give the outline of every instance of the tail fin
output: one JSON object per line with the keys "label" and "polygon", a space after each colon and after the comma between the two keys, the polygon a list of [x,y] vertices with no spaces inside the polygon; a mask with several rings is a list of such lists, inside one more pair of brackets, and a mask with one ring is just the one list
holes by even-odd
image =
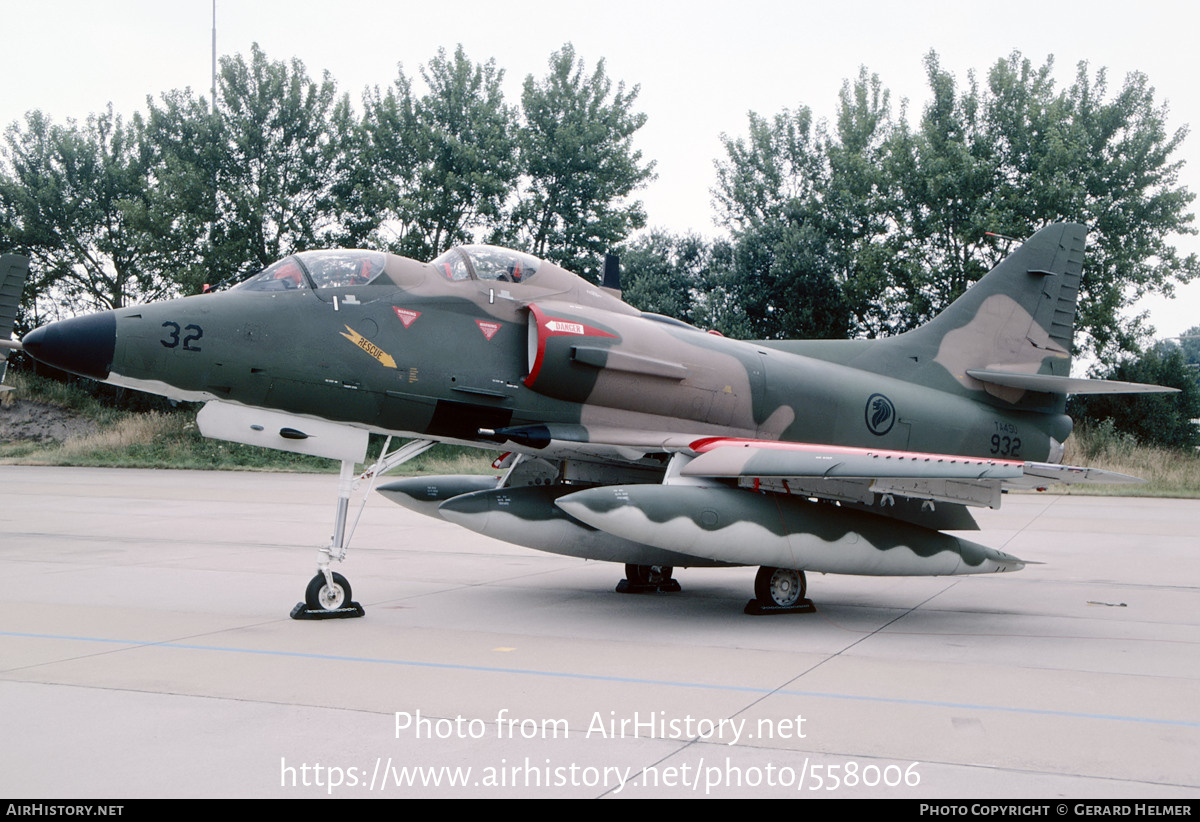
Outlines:
{"label": "tail fin", "polygon": [[1083,225],[1064,223],[1043,227],[927,324],[898,336],[870,341],[758,341],[760,345],[846,365],[866,371],[1023,410],[1062,414],[1067,394],[1172,392],[1175,388],[1107,380],[1074,379],[1070,377],[1072,335],[1083,264],[1086,230]]}
{"label": "tail fin", "polygon": [[1061,412],[1061,399],[1048,401],[1047,395],[1064,395],[1078,390],[1068,385],[1086,382],[1069,379],[1074,318],[1083,265],[1086,229],[1079,224],[1055,224],[1042,228],[926,325],[881,343],[895,359],[904,358],[919,364],[920,382],[948,389],[947,375],[959,384],[958,390],[973,393],[982,390],[1005,403],[1021,403],[1028,390],[1042,395],[1041,400],[1030,397],[1031,405]]}
{"label": "tail fin", "polygon": [[957,379],[968,369],[990,369],[1068,376],[1070,368],[1070,354],[1077,297],[1082,273],[1086,229],[1078,224],[1053,224],[1037,232],[929,323],[896,339],[910,345],[934,350],[934,359],[946,366]]}
{"label": "tail fin", "polygon": [[16,255],[0,255],[0,384],[2,384],[7,365],[7,358],[9,350],[19,350],[19,344],[10,340],[11,330],[14,326],[17,312],[28,271],[29,258]]}

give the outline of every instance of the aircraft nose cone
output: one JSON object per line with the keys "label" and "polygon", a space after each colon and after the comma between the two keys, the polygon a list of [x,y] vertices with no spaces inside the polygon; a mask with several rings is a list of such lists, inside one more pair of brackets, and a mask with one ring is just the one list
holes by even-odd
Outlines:
{"label": "aircraft nose cone", "polygon": [[99,380],[105,380],[109,375],[115,348],[115,312],[108,311],[60,321],[35,329],[22,339],[22,344],[26,352],[44,364],[77,374]]}

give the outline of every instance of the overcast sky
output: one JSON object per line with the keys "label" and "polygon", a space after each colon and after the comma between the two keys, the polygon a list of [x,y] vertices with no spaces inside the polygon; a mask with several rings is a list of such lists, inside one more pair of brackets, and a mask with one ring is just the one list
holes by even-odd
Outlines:
{"label": "overcast sky", "polygon": [[[907,2],[784,2],[745,0],[741,3],[663,0],[588,2],[525,0],[418,3],[407,0],[217,0],[217,54],[247,53],[256,41],[272,60],[299,58],[315,78],[325,69],[356,102],[364,87],[390,84],[400,63],[409,77],[441,47],[451,51],[461,42],[472,61],[493,58],[506,73],[506,96],[514,104],[527,74],[544,75],[549,54],[569,41],[590,66],[603,57],[610,79],[640,86],[638,108],[650,117],[636,144],[655,163],[659,178],[641,193],[652,226],[715,235],[710,191],[722,133],[743,135],[748,110],[768,115],[804,104],[822,118],[832,118],[841,83],[865,65],[891,90],[895,110],[907,98],[911,115],[918,114],[928,98],[921,59],[932,48],[962,83],[972,68],[982,77],[997,59],[1018,50],[1038,64],[1053,55],[1060,85],[1070,82],[1080,61],[1108,69],[1110,89],[1118,89],[1128,71],[1144,72],[1169,108],[1171,128],[1200,123],[1197,46],[1198,3],[1160,1],[1067,3],[1014,1],[984,3],[914,0]],[[83,118],[109,104],[125,115],[145,108],[145,97],[187,85],[208,96],[211,67],[212,0],[0,0],[0,125],[7,125],[37,107],[56,119]],[[1144,303],[1161,337],[1200,323],[1200,282],[1181,290],[1177,300],[1150,299]],[[1200,134],[1187,138],[1179,157],[1187,162],[1181,180],[1192,192],[1200,192]],[[1200,253],[1200,240],[1186,236],[1179,248]]]}

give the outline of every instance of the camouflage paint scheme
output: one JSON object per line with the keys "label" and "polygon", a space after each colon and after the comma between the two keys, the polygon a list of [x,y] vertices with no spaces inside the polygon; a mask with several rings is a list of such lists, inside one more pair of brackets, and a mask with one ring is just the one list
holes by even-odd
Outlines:
{"label": "camouflage paint scheme", "polygon": [[[28,270],[28,259],[15,255],[0,255],[0,329],[10,329],[14,324]],[[8,352],[20,348],[20,344],[0,337],[0,394],[11,388],[2,384],[6,372]]]}
{"label": "camouflage paint scheme", "polygon": [[975,527],[966,505],[997,506],[1004,487],[1039,487],[1051,481],[1130,480],[1057,464],[1073,424],[1064,412],[1067,392],[1153,389],[1069,379],[1072,328],[1086,233],[1079,225],[1057,224],[1040,230],[940,315],[919,329],[890,339],[838,341],[737,341],[629,307],[613,289],[597,287],[545,261],[484,245],[452,250],[430,264],[375,252],[310,252],[280,262],[235,289],[52,323],[27,335],[23,346],[37,359],[91,377],[172,397],[281,411],[305,419],[331,421],[368,430],[517,453],[502,480],[445,477],[402,480],[379,489],[393,500],[495,537],[542,550],[636,565],[741,565],[865,574],[949,574],[1017,570],[1021,560],[939,531]]}

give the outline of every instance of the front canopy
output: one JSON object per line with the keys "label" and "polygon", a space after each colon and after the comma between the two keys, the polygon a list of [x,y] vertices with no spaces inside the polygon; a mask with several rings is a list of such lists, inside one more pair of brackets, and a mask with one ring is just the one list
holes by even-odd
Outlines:
{"label": "front canopy", "polygon": [[365,285],[375,280],[384,272],[385,256],[382,252],[361,250],[324,250],[303,252],[284,258],[235,287],[250,291],[282,291],[303,288],[332,288]]}

